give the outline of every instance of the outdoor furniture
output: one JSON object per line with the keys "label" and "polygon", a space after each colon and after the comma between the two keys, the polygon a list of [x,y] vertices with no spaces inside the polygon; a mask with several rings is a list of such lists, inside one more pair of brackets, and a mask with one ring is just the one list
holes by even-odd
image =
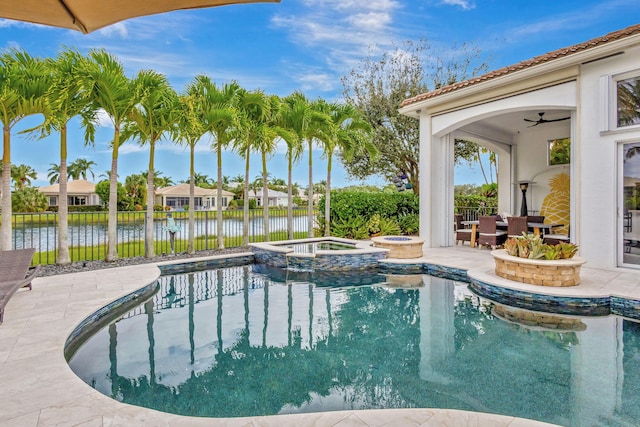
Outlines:
{"label": "outdoor furniture", "polygon": [[463,215],[459,214],[455,214],[454,217],[455,221],[456,233],[456,246],[458,242],[462,242],[469,241],[472,248],[474,246],[471,245],[472,239],[472,233],[474,238],[473,237],[474,242],[477,232],[475,226],[471,228],[464,228],[463,221]]}
{"label": "outdoor furniture", "polygon": [[31,262],[36,249],[20,249],[22,250],[4,251],[0,251],[0,325],[3,321],[4,313],[4,309],[9,300],[18,289],[22,287],[28,287],[32,289],[31,281],[38,273],[40,269],[40,265],[31,268]]}
{"label": "outdoor furniture", "polygon": [[501,230],[497,230],[497,218],[494,216],[479,216],[479,246],[491,246],[492,249],[503,244],[506,240],[507,236],[507,232]]}
{"label": "outdoor furniture", "polygon": [[524,216],[519,216],[517,217],[513,216],[508,218],[508,224],[507,233],[509,238],[519,237],[528,232],[528,218],[530,217]]}
{"label": "outdoor furniture", "polygon": [[543,240],[545,244],[554,245],[556,245],[560,243],[566,243],[570,242],[570,238],[569,235],[557,234],[545,234]]}

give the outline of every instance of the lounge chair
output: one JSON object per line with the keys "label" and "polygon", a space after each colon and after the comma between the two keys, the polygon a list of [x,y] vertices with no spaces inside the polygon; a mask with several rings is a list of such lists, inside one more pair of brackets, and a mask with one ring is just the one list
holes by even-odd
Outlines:
{"label": "lounge chair", "polygon": [[20,249],[22,250],[4,251],[0,251],[0,325],[3,321],[4,313],[4,309],[9,300],[18,289],[22,287],[28,287],[32,289],[31,281],[38,273],[40,269],[40,265],[31,268],[31,264],[35,249]]}

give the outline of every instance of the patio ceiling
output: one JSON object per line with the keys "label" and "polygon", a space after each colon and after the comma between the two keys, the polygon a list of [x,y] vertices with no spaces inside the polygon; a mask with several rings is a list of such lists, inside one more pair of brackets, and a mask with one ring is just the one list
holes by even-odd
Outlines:
{"label": "patio ceiling", "polygon": [[[544,118],[550,120],[562,118],[570,116],[571,112],[567,110],[528,110],[526,111],[520,111],[501,114],[480,120],[469,125],[475,129],[482,128],[487,129],[494,133],[499,133],[512,136],[518,134],[534,132],[544,129],[552,128],[568,128],[570,125],[570,120],[549,123],[545,123],[535,126],[530,126],[533,124],[523,119],[538,120],[538,113],[544,111],[545,113]],[[465,130],[466,126],[461,129]]]}

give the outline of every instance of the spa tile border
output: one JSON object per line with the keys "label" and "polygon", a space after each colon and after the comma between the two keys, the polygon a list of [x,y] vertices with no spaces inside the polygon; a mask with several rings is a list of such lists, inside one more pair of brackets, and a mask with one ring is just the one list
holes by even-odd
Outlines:
{"label": "spa tile border", "polygon": [[612,295],[596,297],[562,296],[542,294],[507,288],[468,277],[468,270],[429,263],[397,263],[387,259],[380,263],[381,271],[400,274],[408,274],[423,273],[447,279],[468,283],[471,290],[479,296],[495,302],[515,307],[544,312],[569,315],[591,316],[595,317],[612,315],[616,315],[635,320],[640,320],[640,300]]}

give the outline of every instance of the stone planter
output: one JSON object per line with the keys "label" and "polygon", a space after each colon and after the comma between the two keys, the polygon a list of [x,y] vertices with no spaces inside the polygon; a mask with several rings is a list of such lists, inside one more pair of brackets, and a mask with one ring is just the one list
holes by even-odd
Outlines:
{"label": "stone planter", "polygon": [[559,287],[574,286],[580,284],[580,266],[586,262],[586,259],[577,256],[570,259],[554,260],[538,260],[516,257],[507,254],[505,250],[496,250],[491,252],[495,262],[495,273],[500,277],[511,280],[534,285]]}
{"label": "stone planter", "polygon": [[378,236],[372,238],[373,246],[389,250],[387,258],[404,259],[419,258],[423,256],[423,248],[424,240],[418,237],[412,236]]}

